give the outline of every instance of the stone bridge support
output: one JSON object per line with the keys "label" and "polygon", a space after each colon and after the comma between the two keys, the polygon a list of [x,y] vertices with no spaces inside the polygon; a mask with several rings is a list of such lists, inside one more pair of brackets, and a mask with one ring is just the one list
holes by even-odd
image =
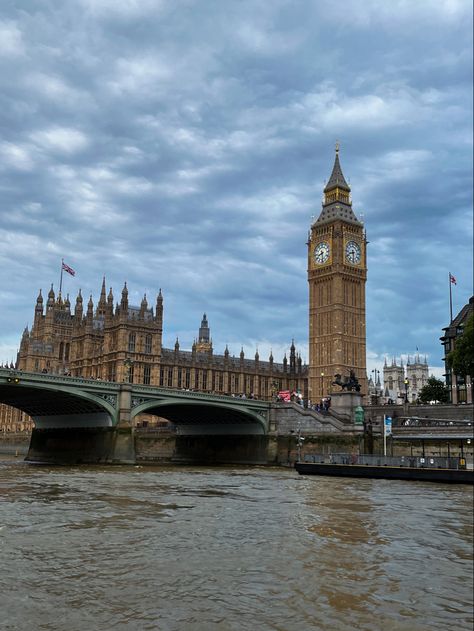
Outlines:
{"label": "stone bridge support", "polygon": [[118,421],[116,426],[112,453],[111,458],[111,463],[131,464],[135,463],[136,459],[133,426],[131,416],[132,394],[132,385],[127,383],[121,384],[118,396]]}

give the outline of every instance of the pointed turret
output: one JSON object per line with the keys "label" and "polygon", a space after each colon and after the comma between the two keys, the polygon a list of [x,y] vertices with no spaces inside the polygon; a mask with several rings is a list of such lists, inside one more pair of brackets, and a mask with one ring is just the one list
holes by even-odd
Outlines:
{"label": "pointed turret", "polygon": [[145,293],[140,305],[139,317],[140,321],[145,319],[145,314],[147,313],[148,309],[148,304],[146,296],[146,293]]}
{"label": "pointed turret", "polygon": [[163,316],[163,300],[162,291],[160,287],[156,302],[155,320],[156,320],[159,326],[162,326]]}
{"label": "pointed turret", "polygon": [[35,321],[40,319],[42,317],[43,313],[43,302],[42,291],[40,288],[39,293],[39,294],[37,298],[35,309]]}
{"label": "pointed turret", "polygon": [[204,313],[199,330],[198,340],[197,344],[197,348],[198,352],[203,352],[210,351],[212,347],[210,340],[210,331],[207,319],[206,313]]}
{"label": "pointed turret", "polygon": [[294,339],[293,338],[292,343],[290,349],[290,369],[291,371],[295,371],[296,367],[296,354],[295,350]]}
{"label": "pointed turret", "polygon": [[229,356],[229,351],[227,343],[225,348],[224,355],[225,360],[228,360]]}
{"label": "pointed turret", "polygon": [[47,309],[49,310],[53,308],[54,307],[55,299],[55,294],[53,288],[53,284],[51,284],[51,288],[49,292],[48,291]]}
{"label": "pointed turret", "polygon": [[106,282],[105,275],[103,278],[100,295],[99,301],[97,305],[96,314],[96,316],[105,316],[107,303],[106,296]]}
{"label": "pointed turret", "polygon": [[330,177],[324,189],[324,195],[322,211],[316,223],[332,222],[336,219],[340,219],[348,223],[362,225],[356,217],[352,209],[352,204],[350,196],[351,189],[347,183],[342,171],[339,159],[339,144],[336,142],[336,152],[334,164]]}
{"label": "pointed turret", "polygon": [[335,159],[331,175],[324,189],[325,194],[338,188],[349,193],[351,190],[349,186],[346,181],[341,168],[339,158],[339,143],[336,143],[335,154]]}
{"label": "pointed turret", "polygon": [[178,337],[177,337],[175,342],[175,346],[174,347],[175,353],[179,353],[178,352],[180,348],[179,341]]}
{"label": "pointed turret", "polygon": [[92,322],[93,318],[93,305],[92,294],[91,294],[88,302],[87,311],[86,317],[87,317],[88,322]]}
{"label": "pointed turret", "polygon": [[83,300],[81,292],[80,288],[77,296],[76,299],[74,315],[76,320],[81,321],[83,314]]}
{"label": "pointed turret", "polygon": [[255,362],[257,363],[259,362],[259,358],[258,347],[257,347],[255,355]]}
{"label": "pointed turret", "polygon": [[243,362],[244,360],[244,356],[245,358],[243,347],[241,347],[240,356],[240,361]]}
{"label": "pointed turret", "polygon": [[122,293],[121,303],[120,306],[121,314],[127,316],[128,314],[128,291],[127,284],[125,281],[124,286]]}
{"label": "pointed turret", "polygon": [[107,310],[106,312],[108,317],[110,318],[113,316],[114,308],[114,299],[113,294],[111,286],[107,298]]}
{"label": "pointed turret", "polygon": [[70,311],[70,302],[69,295],[68,293],[64,302],[64,307],[65,311],[69,313]]}

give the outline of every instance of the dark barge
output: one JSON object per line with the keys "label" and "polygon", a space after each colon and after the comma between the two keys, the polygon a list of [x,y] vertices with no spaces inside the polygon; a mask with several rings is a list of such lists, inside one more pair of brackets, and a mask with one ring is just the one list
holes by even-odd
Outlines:
{"label": "dark barge", "polygon": [[447,458],[393,457],[341,454],[334,454],[326,457],[306,455],[304,460],[295,463],[295,469],[302,475],[312,475],[346,477],[389,479],[467,484],[474,484],[474,470],[466,468],[465,461],[459,458]]}

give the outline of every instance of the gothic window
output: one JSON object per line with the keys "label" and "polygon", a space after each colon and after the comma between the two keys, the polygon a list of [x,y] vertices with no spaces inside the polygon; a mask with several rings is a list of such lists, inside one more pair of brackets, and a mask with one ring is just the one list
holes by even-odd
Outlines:
{"label": "gothic window", "polygon": [[134,366],[132,363],[128,369],[128,375],[129,377],[128,382],[130,383],[134,383]]}
{"label": "gothic window", "polygon": [[37,358],[35,361],[35,370],[38,370],[39,368],[39,361]]}
{"label": "gothic window", "polygon": [[182,369],[180,368],[178,368],[177,375],[177,387],[180,388],[182,387]]}
{"label": "gothic window", "polygon": [[418,388],[417,387],[417,380],[416,376],[413,376],[412,379],[412,384],[414,389]]}
{"label": "gothic window", "polygon": [[214,393],[216,389],[216,375],[215,371],[212,371],[211,389]]}
{"label": "gothic window", "polygon": [[69,360],[70,348],[70,344],[66,342],[65,349],[64,359],[67,361]]}
{"label": "gothic window", "polygon": [[145,338],[145,347],[144,352],[148,354],[150,354],[152,351],[152,336],[151,334],[147,334]]}
{"label": "gothic window", "polygon": [[208,378],[207,372],[209,371],[205,370],[203,371],[202,388],[204,390],[208,389],[207,388],[207,376]]}
{"label": "gothic window", "polygon": [[197,370],[195,370],[194,379],[194,389],[197,390],[199,389],[199,371]]}
{"label": "gothic window", "polygon": [[64,344],[62,341],[59,346],[59,358],[60,360],[63,359],[64,348]]}
{"label": "gothic window", "polygon": [[186,369],[185,374],[185,387],[188,391],[190,388],[190,369]]}
{"label": "gothic window", "polygon": [[164,376],[165,372],[163,367],[160,367],[160,371],[159,384],[162,388],[164,385]]}
{"label": "gothic window", "polygon": [[393,378],[391,377],[389,377],[388,381],[389,389],[392,390],[393,388]]}
{"label": "gothic window", "polygon": [[149,365],[145,365],[144,368],[144,376],[143,383],[146,385],[150,385],[151,370],[151,366]]}
{"label": "gothic window", "polygon": [[115,364],[114,362],[110,362],[108,368],[108,381],[115,381],[116,375]]}
{"label": "gothic window", "polygon": [[172,368],[168,368],[168,374],[167,385],[168,387],[172,387],[173,377],[173,370]]}
{"label": "gothic window", "polygon": [[224,377],[223,373],[220,373],[219,376],[219,391],[222,392],[223,392],[224,388]]}
{"label": "gothic window", "polygon": [[128,347],[128,351],[131,352],[135,352],[136,340],[136,335],[135,333],[131,333],[129,334]]}

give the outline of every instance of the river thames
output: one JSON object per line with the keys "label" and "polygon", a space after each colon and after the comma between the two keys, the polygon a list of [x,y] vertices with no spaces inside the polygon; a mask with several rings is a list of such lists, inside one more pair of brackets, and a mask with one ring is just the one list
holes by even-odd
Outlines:
{"label": "river thames", "polygon": [[298,476],[292,469],[262,468],[40,467],[0,455],[0,538],[1,628],[6,631],[158,630],[163,631],[354,631],[420,631],[473,630],[473,496],[471,486],[383,480],[361,480]]}

